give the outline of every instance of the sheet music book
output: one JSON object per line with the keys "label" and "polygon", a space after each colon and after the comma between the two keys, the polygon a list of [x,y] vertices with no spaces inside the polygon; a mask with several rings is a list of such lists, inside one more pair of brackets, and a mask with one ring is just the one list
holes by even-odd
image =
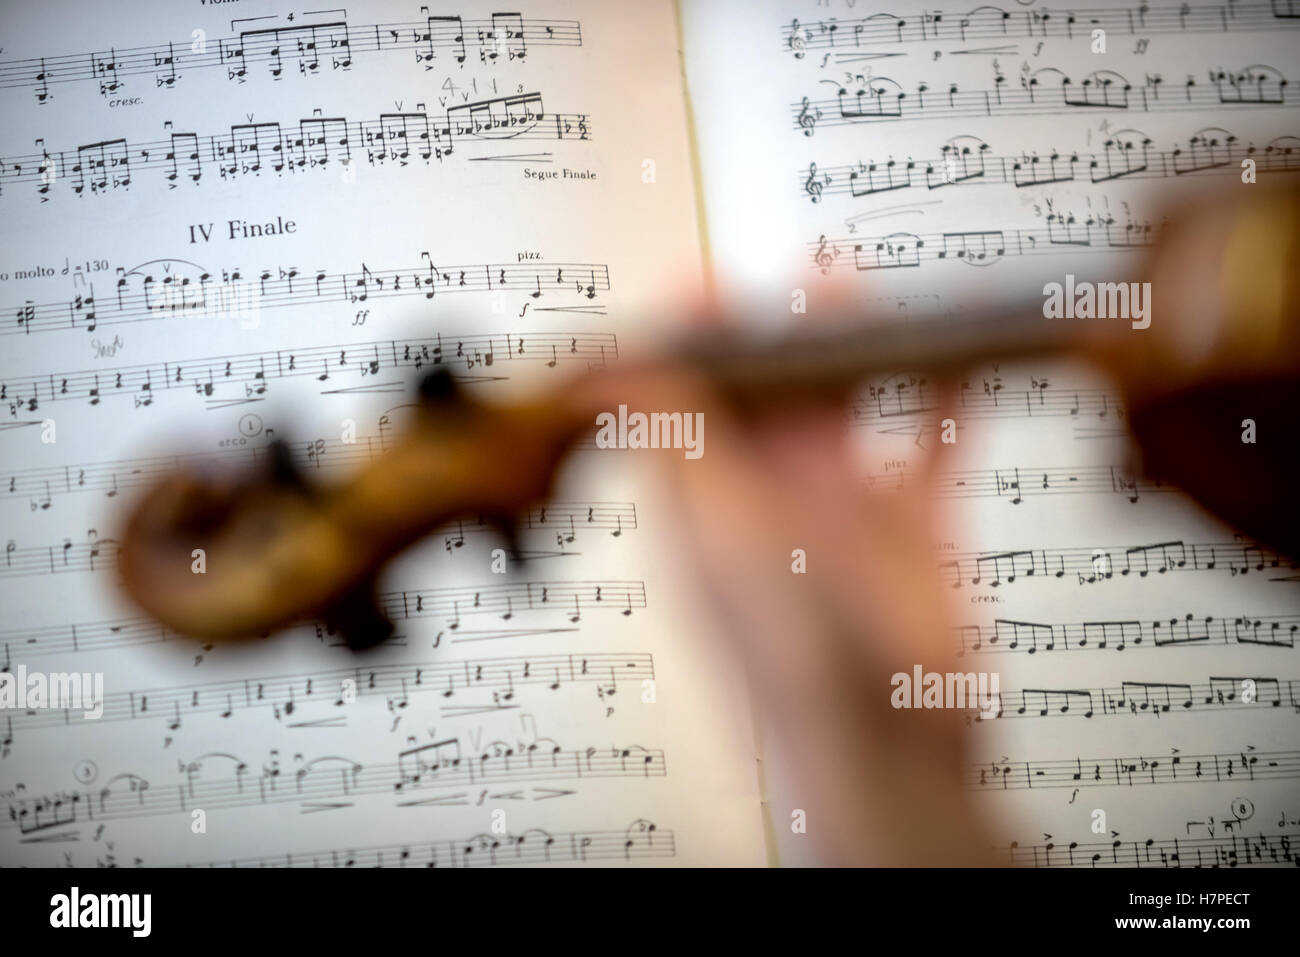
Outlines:
{"label": "sheet music book", "polygon": [[[233,645],[204,645],[158,628],[122,599],[116,584],[114,531],[135,493],[184,462],[216,470],[258,463],[277,438],[322,482],[367,462],[403,429],[418,374],[442,364],[475,394],[498,398],[606,367],[679,329],[680,304],[711,286],[767,324],[845,285],[888,322],[1038,290],[1048,281],[1118,271],[1159,234],[1163,204],[1213,182],[1242,189],[1244,160],[1265,180],[1300,170],[1295,58],[1300,12],[1289,0],[1264,2],[870,7],[849,0],[618,4],[535,0],[511,13],[471,0],[444,9],[395,0],[313,13],[282,2],[181,5],[143,0],[126,15],[67,1],[0,13],[0,205],[6,221],[0,265],[0,451],[5,553],[0,569],[0,664],[16,697],[0,703],[0,862],[13,865],[481,866],[805,863],[816,857],[796,818],[804,800],[787,752],[714,637],[669,541],[674,512],[633,457],[575,452],[554,501],[522,517],[523,562],[503,566],[493,530],[471,518],[441,530],[391,567],[380,586],[398,634],[374,652],[354,655],[323,625]],[[1000,825],[1000,860],[1038,866],[1295,864],[1300,827],[1295,570],[1130,468],[1123,405],[1112,383],[1073,364],[997,365],[971,370],[937,488],[952,536],[933,545],[951,594],[963,663],[1001,676],[996,714],[963,713],[975,755],[966,783]],[[891,495],[939,438],[933,398],[910,369],[864,384],[850,411],[874,490]],[[94,707],[48,707],[76,678]]]}

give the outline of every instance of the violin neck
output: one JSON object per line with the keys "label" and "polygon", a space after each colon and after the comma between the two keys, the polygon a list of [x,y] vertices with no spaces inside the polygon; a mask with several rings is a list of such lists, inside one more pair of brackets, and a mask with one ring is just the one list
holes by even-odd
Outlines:
{"label": "violin neck", "polygon": [[1100,339],[1098,327],[1080,325],[1090,321],[1043,318],[1041,301],[962,319],[936,318],[912,319],[887,325],[854,323],[798,332],[776,339],[709,340],[687,345],[681,357],[707,375],[718,389],[742,404],[769,404],[801,397],[814,400],[847,392],[874,373],[925,372],[941,377],[990,358],[1009,360],[1074,351]]}

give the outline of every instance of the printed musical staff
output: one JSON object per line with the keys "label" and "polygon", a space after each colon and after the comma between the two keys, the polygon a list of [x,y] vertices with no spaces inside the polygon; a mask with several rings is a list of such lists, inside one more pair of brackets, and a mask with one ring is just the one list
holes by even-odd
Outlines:
{"label": "printed musical staff", "polygon": [[[626,617],[647,606],[643,581],[529,581],[481,586],[426,588],[381,593],[375,597],[378,607],[392,620],[493,615],[508,622],[518,616],[527,620],[552,611],[564,613],[576,602],[588,610],[611,612]],[[190,639],[143,617],[22,629],[0,632],[0,649],[4,654],[4,671],[16,653],[26,662],[38,657]],[[321,623],[297,626],[311,630],[323,642],[332,634]]]}
{"label": "printed musical staff", "polygon": [[[215,451],[11,471],[0,475],[0,498],[9,498],[16,501],[26,497],[31,511],[48,511],[56,498],[68,494],[94,494],[112,498],[129,489],[143,486],[183,468],[255,468],[266,465],[269,454],[264,446],[244,445]],[[302,470],[348,471],[370,463],[384,451],[386,439],[382,428],[377,435],[358,435],[355,442],[321,438],[292,445],[288,451],[291,460]],[[576,449],[594,449],[597,428],[593,425],[591,434],[575,442]]]}
{"label": "printed musical staff", "polygon": [[[411,385],[396,378],[378,384],[373,381],[387,371],[424,368],[445,363],[458,374],[491,369],[504,376],[501,366],[521,361],[551,362],[553,356],[599,368],[618,357],[615,335],[603,333],[502,334],[355,343],[147,364],[102,371],[88,370],[9,378],[0,382],[0,402],[8,403],[10,416],[36,411],[45,401],[82,400],[95,407],[110,397],[132,396],[136,408],[150,406],[158,392],[176,389],[204,397],[213,406],[255,401],[265,394],[270,380],[309,376],[337,390],[407,392]],[[223,388],[234,395],[218,395]]]}
{"label": "printed musical staff", "polygon": [[945,582],[953,588],[982,585],[994,588],[1028,580],[1040,581],[1065,578],[1082,586],[1118,579],[1140,580],[1150,576],[1176,573],[1217,571],[1239,577],[1262,573],[1265,580],[1282,581],[1300,581],[1300,563],[1285,558],[1274,551],[1240,539],[1232,542],[1193,544],[1175,540],[1143,545],[1052,548],[976,552],[942,553],[941,569]]}
{"label": "printed musical staff", "polygon": [[388,298],[421,297],[430,300],[451,293],[479,292],[572,294],[590,300],[611,287],[607,265],[582,263],[438,265],[424,252],[422,265],[402,268],[372,268],[363,263],[357,272],[340,272],[284,266],[247,271],[234,267],[211,271],[184,260],[159,260],[126,270],[120,267],[113,291],[96,296],[93,281],[87,284],[87,292],[67,301],[8,305],[0,313],[13,319],[0,324],[0,334],[17,335],[71,329],[92,332],[102,326],[141,321],[183,318],[236,319],[246,328],[254,328],[264,309],[332,303],[354,304]]}
{"label": "printed musical staff", "polygon": [[[16,577],[64,573],[110,571],[117,568],[117,540],[92,538],[82,544],[66,538],[61,545],[21,547],[13,540],[6,542],[0,569],[0,577]],[[635,506],[631,503],[589,502],[557,503],[529,508],[517,518],[517,527],[522,533],[535,532],[567,533],[581,523],[584,528],[621,531],[636,527]],[[498,534],[497,528],[479,516],[472,520],[462,520],[432,533],[435,539],[441,537],[448,552],[463,546],[466,534]],[[474,593],[476,601],[489,603],[485,610],[507,610],[507,597],[498,597],[498,588],[486,588]],[[539,593],[526,595],[526,601],[544,604],[556,601],[543,586]],[[570,597],[567,610],[572,610],[574,599]],[[595,601],[602,598],[598,587]]]}
{"label": "printed musical staff", "polygon": [[913,92],[905,91],[899,83],[887,77],[873,77],[854,88],[839,87],[835,97],[821,100],[805,97],[789,106],[793,129],[811,137],[817,128],[865,123],[1003,116],[1107,114],[1113,116],[1137,113],[1196,112],[1229,109],[1288,109],[1300,106],[1300,90],[1275,68],[1262,64],[1237,72],[1211,69],[1203,79],[1165,86],[1160,77],[1148,74],[1140,85],[1113,71],[1101,69],[1075,81],[1053,67],[1020,76],[1020,88],[1009,87],[1000,75],[991,89],[960,91],[956,83],[933,88],[921,82]]}
{"label": "printed musical staff", "polygon": [[1249,747],[1239,752],[1184,754],[1174,747],[1169,754],[1125,757],[1078,758],[1069,760],[1011,761],[1005,758],[985,764],[968,766],[965,771],[965,785],[968,790],[1000,790],[1105,787],[1128,787],[1159,784],[1189,784],[1229,781],[1290,780],[1300,778],[1300,751],[1258,752]]}
{"label": "printed musical staff", "polygon": [[[1027,389],[1009,389],[1001,376],[994,375],[978,380],[971,377],[960,382],[956,402],[964,420],[1020,418],[1068,418],[1077,422],[1125,422],[1127,414],[1124,396],[1116,389],[1055,389],[1048,377],[1031,377]],[[852,401],[849,417],[852,424],[883,430],[914,430],[918,424],[927,424],[938,430],[940,407],[937,394],[925,378],[914,375],[902,375],[869,387]]]}
{"label": "printed musical staff", "polygon": [[1001,184],[1024,188],[1071,182],[1095,184],[1123,179],[1170,178],[1210,174],[1227,176],[1240,174],[1242,159],[1255,160],[1257,173],[1300,172],[1300,135],[1278,136],[1260,148],[1222,130],[1203,130],[1189,138],[1187,145],[1164,150],[1153,149],[1151,140],[1138,132],[1107,138],[1101,152],[1061,152],[1046,150],[1009,155],[991,155],[988,144],[973,137],[958,137],[942,147],[940,158],[907,159],[824,167],[814,163],[798,174],[798,190],[814,204],[829,196],[865,197],[888,195],[902,189],[923,188],[929,191],[955,186]]}
{"label": "printed musical staff", "polygon": [[1300,27],[1300,10],[1284,0],[1240,4],[1236,2],[1154,6],[1138,2],[1130,6],[1056,12],[981,5],[967,12],[926,11],[900,16],[885,11],[856,19],[825,18],[807,22],[792,20],[781,28],[781,48],[802,60],[808,50],[855,51],[872,44],[913,44],[995,38],[1087,38],[1096,27],[1117,34],[1150,36],[1173,34],[1271,32]]}
{"label": "printed musical staff", "polygon": [[412,54],[425,71],[454,63],[462,67],[469,57],[469,43],[480,66],[524,62],[531,47],[581,47],[582,39],[579,21],[525,18],[517,13],[498,13],[480,19],[433,15],[422,20],[351,26],[344,20],[314,23],[287,23],[282,26],[241,31],[237,36],[183,40],[125,49],[23,59],[0,62],[0,89],[33,89],[40,105],[54,98],[50,86],[93,82],[105,97],[134,88],[125,78],[146,77],[144,87],[151,90],[180,88],[185,74],[192,70],[222,70],[229,81],[244,83],[254,74],[280,80],[287,74],[310,76],[351,69],[355,57],[376,54]]}
{"label": "printed musical staff", "polygon": [[[345,681],[356,698],[385,698],[403,708],[413,695],[433,694],[450,701],[465,692],[486,691],[513,698],[520,687],[554,691],[571,684],[601,684],[602,690],[623,680],[639,682],[655,678],[652,657],[645,653],[581,653],[434,661],[342,669],[121,692],[108,691],[103,695],[101,721],[157,720],[177,725],[184,718],[203,715],[225,719],[248,712],[272,714],[278,722],[302,721],[305,708],[318,717],[343,713]],[[14,711],[10,734],[20,735],[34,729],[68,727],[81,723],[81,713],[56,709]],[[521,604],[520,614],[532,609]]]}
{"label": "printed musical staff", "polygon": [[[1155,479],[1148,479],[1123,464],[1072,467],[1016,466],[1006,468],[937,472],[931,480],[931,495],[945,499],[999,498],[1013,505],[1022,505],[1027,497],[1055,495],[1090,494],[1118,495],[1134,505],[1151,494],[1177,492],[1176,488]],[[904,467],[869,475],[868,488],[882,491],[901,490],[914,480],[915,472]]]}
{"label": "printed musical staff", "polygon": [[[175,785],[149,781],[132,774],[118,775],[110,785],[88,790],[63,791],[8,802],[7,814],[0,814],[0,829],[31,835],[61,827],[128,818],[187,813],[191,808],[224,809],[378,795],[402,796],[452,787],[592,779],[663,777],[666,773],[664,752],[635,745],[627,747],[593,747],[565,750],[558,745],[534,743],[518,749],[496,746],[480,751],[467,747],[463,756],[459,740],[452,738],[399,754],[397,762],[366,764],[335,757],[319,762],[305,762],[293,773],[265,765],[250,775],[248,765],[234,761],[233,777],[204,779],[197,761],[183,768]],[[227,754],[220,762],[220,767],[233,760]],[[422,803],[439,803],[432,796]]]}
{"label": "printed musical staff", "polygon": [[671,858],[676,854],[674,833],[639,818],[623,831],[553,832],[543,828],[532,828],[521,833],[481,834],[469,838],[296,853],[208,862],[192,865],[198,867],[285,867],[427,867],[477,867]]}
{"label": "printed musical staff", "polygon": [[832,240],[823,235],[815,242],[807,243],[810,267],[827,274],[832,268],[851,268],[860,271],[919,267],[923,262],[947,261],[979,266],[992,264],[1006,257],[1069,253],[1074,256],[1090,253],[1113,253],[1149,246],[1155,242],[1160,229],[1159,224],[1128,222],[1122,225],[1111,215],[1089,215],[1081,222],[1071,214],[1047,213],[1044,228],[1023,229],[1005,228],[918,234],[903,231],[877,237],[849,237]]}
{"label": "printed musical staff", "polygon": [[110,194],[139,184],[142,171],[152,173],[151,185],[175,189],[186,183],[196,185],[255,176],[340,171],[350,163],[364,161],[373,166],[405,166],[463,156],[460,144],[524,140],[591,141],[593,122],[586,113],[545,113],[540,93],[533,92],[457,104],[442,113],[404,112],[383,113],[373,120],[350,121],[343,117],[311,117],[293,123],[265,122],[234,125],[224,134],[173,132],[165,140],[130,142],[124,138],[29,154],[8,151],[0,155],[0,196],[6,187],[31,186],[45,203],[53,187],[63,187],[79,197]]}
{"label": "printed musical staff", "polygon": [[1295,649],[1300,626],[1300,615],[1261,616],[1228,614],[1224,617],[1189,613],[1162,618],[1157,617],[1100,619],[1073,623],[1046,623],[998,618],[990,625],[966,625],[955,628],[959,657],[967,654],[1024,653],[1028,655],[1088,651],[1194,648],[1233,644],[1251,647]]}
{"label": "printed musical staff", "polygon": [[1114,839],[1110,842],[1085,842],[1022,844],[1014,842],[1000,850],[1010,865],[1039,867],[1214,868],[1233,868],[1241,866],[1300,866],[1300,831],[1252,836],[1234,833],[1213,837],[1193,837],[1135,840]]}
{"label": "printed musical staff", "polygon": [[[988,691],[988,708],[979,700],[966,698],[968,723],[985,724],[995,720],[1022,717],[1076,717],[1149,715],[1156,718],[1193,712],[1250,709],[1262,713],[1284,708],[1300,717],[1300,698],[1296,697],[1300,679],[1247,677],[1210,677],[1207,682],[1183,683],[1124,681],[1119,687],[1081,688],[1027,688],[1020,690],[1003,689],[997,692]],[[1250,681],[1250,694],[1245,693]]]}

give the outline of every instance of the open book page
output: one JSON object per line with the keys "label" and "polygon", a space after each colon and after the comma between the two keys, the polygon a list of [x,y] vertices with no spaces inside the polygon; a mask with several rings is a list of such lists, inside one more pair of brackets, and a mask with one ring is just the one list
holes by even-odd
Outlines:
{"label": "open book page", "polygon": [[214,470],[263,462],[270,439],[284,439],[311,481],[335,481],[399,436],[420,375],[439,364],[483,398],[617,363],[631,339],[654,336],[655,303],[700,288],[700,260],[673,7],[537,0],[509,14],[473,0],[437,10],[404,0],[311,14],[289,3],[204,6],[140,1],[124,13],[68,1],[6,8],[0,22],[5,131],[0,156],[3,238],[0,388],[4,560],[0,564],[0,666],[11,675],[0,720],[0,858],[7,864],[262,864],[761,863],[764,858],[749,712],[731,681],[694,641],[657,541],[667,520],[629,459],[580,450],[554,502],[522,516],[521,564],[473,517],[439,532],[392,568],[379,587],[398,634],[379,649],[356,655],[317,625],[237,645],[202,645],[157,628],[118,597],[114,534],[125,506],[146,482],[188,457]]}
{"label": "open book page", "polygon": [[[806,315],[790,314],[790,322],[813,321],[829,284],[849,285],[883,319],[962,311],[989,300],[1040,296],[1047,286],[1128,279],[1137,253],[1160,232],[1160,209],[1170,200],[1201,203],[1300,168],[1295,67],[1300,10],[1285,2],[1083,4],[1053,10],[1013,2],[965,6],[881,5],[827,1],[684,4],[688,86],[697,118],[710,250],[720,285],[737,293],[765,288],[776,313],[806,297]],[[867,384],[851,412],[863,438],[869,482],[883,494],[907,481],[918,455],[935,448],[942,457],[938,488],[950,531],[934,548],[951,588],[954,638],[972,675],[1000,681],[992,721],[971,710],[969,786],[1002,827],[1008,864],[1145,865],[1277,863],[1300,832],[1300,753],[1295,750],[1300,685],[1294,640],[1300,612],[1293,570],[1204,516],[1179,492],[1143,481],[1129,466],[1125,409],[1110,383],[1085,368],[1042,362],[974,368],[964,382],[947,444],[932,390],[908,368]],[[807,860],[807,849],[788,824],[801,796],[777,752],[765,752],[771,817],[784,861]],[[1175,322],[1154,290],[1126,321]]]}

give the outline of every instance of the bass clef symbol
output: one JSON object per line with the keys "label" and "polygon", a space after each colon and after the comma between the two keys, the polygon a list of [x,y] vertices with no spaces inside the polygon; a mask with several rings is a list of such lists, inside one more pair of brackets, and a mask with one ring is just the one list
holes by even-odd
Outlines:
{"label": "bass clef symbol", "polygon": [[798,118],[798,125],[803,131],[805,135],[811,137],[813,134],[817,120],[820,116],[820,110],[812,110],[810,101],[808,97],[802,98],[801,111]]}
{"label": "bass clef symbol", "polygon": [[817,168],[815,162],[810,164],[808,177],[804,185],[805,190],[808,194],[812,203],[819,203],[824,186],[817,173]]}

